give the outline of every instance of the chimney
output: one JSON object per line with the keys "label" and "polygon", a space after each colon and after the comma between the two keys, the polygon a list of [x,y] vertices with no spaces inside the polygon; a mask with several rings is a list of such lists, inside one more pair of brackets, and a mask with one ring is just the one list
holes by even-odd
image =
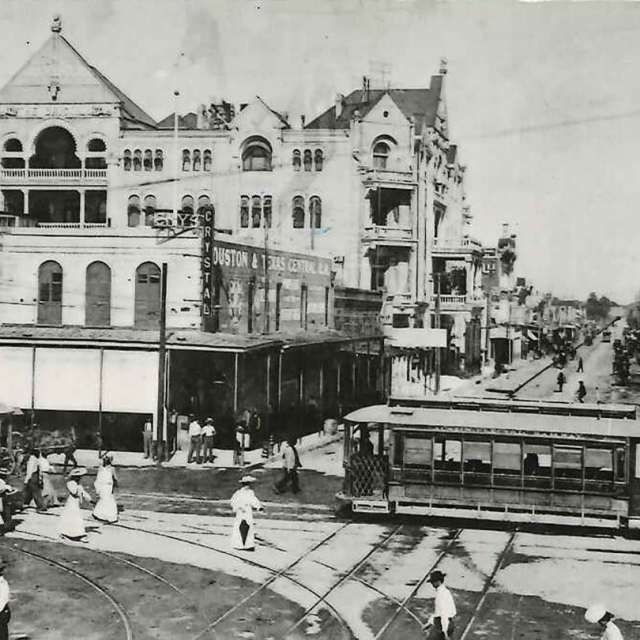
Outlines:
{"label": "chimney", "polygon": [[336,94],[335,103],[335,117],[338,118],[341,116],[343,109],[343,104],[344,98],[343,94],[339,93]]}
{"label": "chimney", "polygon": [[370,80],[365,76],[363,76],[362,100],[361,101],[366,104],[369,100]]}
{"label": "chimney", "polygon": [[504,238],[508,238],[509,236],[509,224],[507,223],[503,223],[502,226],[502,237]]}
{"label": "chimney", "polygon": [[447,68],[448,64],[447,63],[447,59],[443,57],[443,58],[440,59],[439,68],[439,74],[443,76],[447,74]]}
{"label": "chimney", "polygon": [[204,104],[200,104],[197,109],[196,120],[196,128],[200,130],[205,129],[207,122],[207,112],[206,108]]}
{"label": "chimney", "polygon": [[303,113],[300,117],[301,128],[303,128],[305,127],[306,117]]}

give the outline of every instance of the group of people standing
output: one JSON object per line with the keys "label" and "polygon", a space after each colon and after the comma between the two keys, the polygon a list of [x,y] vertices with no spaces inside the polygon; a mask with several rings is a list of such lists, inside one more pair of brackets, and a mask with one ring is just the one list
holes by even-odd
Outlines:
{"label": "group of people standing", "polygon": [[215,439],[217,432],[212,418],[207,418],[203,427],[195,416],[191,416],[188,432],[190,443],[187,461],[188,463],[195,462],[199,464],[210,462],[214,462],[215,458],[214,449]]}
{"label": "group of people standing", "polygon": [[[59,506],[60,502],[50,477],[53,472],[52,465],[39,449],[32,449],[27,455],[24,482],[24,505],[29,508],[33,503],[39,512],[44,512],[50,508]],[[82,485],[82,479],[87,473],[87,468],[80,467],[76,465],[67,476],[66,486],[67,498],[57,524],[58,533],[65,538],[73,540],[84,540],[87,535],[81,508],[83,502],[93,503],[92,498]],[[95,520],[105,523],[115,523],[118,519],[118,508],[114,495],[114,490],[118,484],[112,456],[105,454],[102,458],[102,463],[97,472],[94,487],[98,497],[92,514]],[[5,529],[9,523],[5,519]],[[3,488],[0,484],[0,496]]]}

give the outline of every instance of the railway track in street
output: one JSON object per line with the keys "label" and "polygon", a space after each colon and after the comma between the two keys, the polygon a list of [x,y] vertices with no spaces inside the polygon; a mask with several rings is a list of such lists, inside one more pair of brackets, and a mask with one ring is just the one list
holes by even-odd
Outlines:
{"label": "railway track in street", "polygon": [[41,562],[49,565],[74,577],[88,585],[108,601],[119,616],[124,632],[122,637],[126,640],[134,640],[134,636],[131,621],[123,605],[96,581],[84,574],[64,564],[37,552],[24,549],[16,545],[11,545],[3,543],[0,546],[4,551],[12,552],[35,559]]}

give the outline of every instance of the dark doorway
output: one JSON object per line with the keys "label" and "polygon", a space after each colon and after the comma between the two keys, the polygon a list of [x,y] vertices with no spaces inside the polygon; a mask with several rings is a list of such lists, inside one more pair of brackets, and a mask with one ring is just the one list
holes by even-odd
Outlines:
{"label": "dark doorway", "polygon": [[81,163],[76,154],[76,145],[73,136],[65,129],[61,127],[50,127],[41,132],[37,138],[35,146],[35,153],[30,159],[29,164],[30,168],[54,168],[58,169],[67,168],[81,168]]}
{"label": "dark doorway", "polygon": [[63,274],[62,267],[56,261],[48,261],[41,264],[38,273],[38,298],[37,323],[45,325],[58,325],[62,324],[62,294]]}

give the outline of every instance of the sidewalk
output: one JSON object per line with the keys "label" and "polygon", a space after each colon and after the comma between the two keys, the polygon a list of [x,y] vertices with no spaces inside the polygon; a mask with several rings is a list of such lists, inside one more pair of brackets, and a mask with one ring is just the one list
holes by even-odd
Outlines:
{"label": "sidewalk", "polygon": [[[199,470],[204,469],[217,469],[238,468],[233,463],[233,450],[214,449],[215,459],[213,463],[187,463],[188,450],[177,450],[170,460],[162,463],[162,468],[179,468]],[[113,451],[109,453],[113,456],[115,465],[121,468],[157,468],[157,462],[145,458],[142,452]],[[311,451],[341,439],[343,433],[339,430],[336,434],[330,435],[314,433],[303,437],[298,441],[297,448],[300,453]],[[247,470],[261,467],[275,461],[280,458],[280,447],[276,444],[274,448],[274,455],[268,458],[263,458],[261,448],[245,452],[245,464],[243,468]],[[75,457],[79,465],[91,469],[101,466],[101,461],[96,450],[79,450],[75,451]],[[52,464],[63,466],[64,461],[64,455],[50,454],[49,459]]]}

